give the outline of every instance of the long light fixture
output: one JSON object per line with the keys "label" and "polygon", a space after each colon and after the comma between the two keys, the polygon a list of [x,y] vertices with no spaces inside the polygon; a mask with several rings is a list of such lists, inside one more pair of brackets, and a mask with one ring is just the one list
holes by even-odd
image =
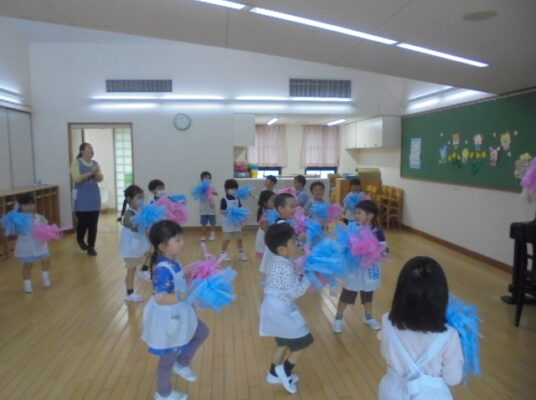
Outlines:
{"label": "long light fixture", "polygon": [[256,14],[278,19],[296,23],[342,34],[388,45],[392,45],[398,42],[397,41],[390,39],[343,27],[310,19],[276,11],[258,7],[254,7],[249,11]]}
{"label": "long light fixture", "polygon": [[239,96],[235,98],[235,100],[242,101],[288,101],[289,99],[288,97],[278,96]]}
{"label": "long light fixture", "polygon": [[96,100],[155,100],[186,101],[209,100],[225,100],[225,97],[217,95],[202,95],[188,94],[184,95],[176,94],[166,94],[162,95],[146,94],[107,94],[105,95],[95,96],[91,99]]}
{"label": "long light fixture", "polygon": [[429,49],[422,47],[406,43],[398,43],[396,46],[404,49],[413,51],[437,57],[453,61],[470,65],[481,68],[488,67],[489,64],[457,56],[435,50]]}
{"label": "long light fixture", "polygon": [[353,100],[350,98],[326,97],[292,97],[289,99],[293,101],[316,102],[350,102]]}
{"label": "long light fixture", "polygon": [[0,101],[4,101],[6,102],[18,104],[22,104],[22,98],[20,94],[16,92],[7,89],[1,88],[0,89]]}
{"label": "long light fixture", "polygon": [[419,109],[428,107],[439,103],[439,98],[434,98],[432,99],[426,100],[411,104],[409,106],[410,109]]}
{"label": "long light fixture", "polygon": [[271,119],[267,122],[268,127],[269,126],[270,126],[274,124],[278,121],[278,118],[275,117]]}
{"label": "long light fixture", "polygon": [[333,126],[338,125],[347,121],[346,120],[345,118],[341,118],[343,119],[339,119],[332,121],[329,122],[325,125],[329,126]]}
{"label": "long light fixture", "polygon": [[244,4],[239,3],[231,1],[223,0],[193,0],[198,2],[210,4],[224,7],[237,10],[241,10],[247,6]]}

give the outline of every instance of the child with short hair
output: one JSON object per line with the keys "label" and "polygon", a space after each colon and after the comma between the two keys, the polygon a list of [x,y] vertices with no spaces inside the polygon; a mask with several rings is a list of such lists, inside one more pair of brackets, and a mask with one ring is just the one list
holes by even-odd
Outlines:
{"label": "child with short hair", "polygon": [[308,203],[309,199],[309,197],[305,189],[306,182],[306,178],[302,175],[297,175],[299,176],[294,177],[293,184],[296,191],[296,195],[298,206],[303,207]]}
{"label": "child with short hair", "polygon": [[[209,201],[205,198],[200,198],[200,223],[202,227],[201,230],[201,241],[207,240],[207,236],[208,230],[207,225],[210,224],[211,228],[208,237],[209,241],[215,241],[215,232],[216,218],[215,205],[214,201]],[[203,171],[200,175],[201,181],[206,181],[211,182],[212,176],[209,171]],[[218,195],[217,191],[210,186],[210,190],[212,190],[212,196],[217,196]]]}
{"label": "child with short hair", "polygon": [[130,185],[125,189],[124,194],[127,207],[122,217],[122,224],[120,244],[120,254],[124,260],[127,273],[125,278],[126,290],[125,301],[140,302],[144,300],[144,297],[134,291],[134,278],[137,266],[142,265],[150,247],[146,232],[137,230],[139,229],[132,223],[132,217],[138,214],[144,203],[144,194],[142,189],[136,185]]}
{"label": "child with short hair", "polygon": [[462,380],[464,360],[458,331],[446,324],[446,316],[449,294],[447,279],[441,267],[434,259],[422,256],[413,258],[406,263],[400,272],[390,311],[382,317],[382,328],[378,335],[381,342],[381,353],[388,365],[388,373],[382,378],[379,388],[379,400],[427,399],[442,400],[453,399],[448,386],[457,385]]}
{"label": "child with short hair", "polygon": [[311,283],[303,273],[297,273],[294,267],[293,259],[300,255],[294,230],[287,222],[270,226],[266,233],[265,241],[268,248],[275,255],[267,273],[264,291],[265,295],[260,310],[260,336],[275,336],[276,345],[272,357],[270,368],[266,378],[269,383],[281,383],[288,392],[292,394],[297,392],[296,384],[299,378],[291,373],[293,368],[305,351],[314,341],[304,317],[295,303],[296,299],[302,296],[307,290]]}
{"label": "child with short hair", "polygon": [[312,206],[316,203],[325,203],[324,197],[325,193],[325,186],[323,182],[319,181],[314,181],[310,186],[310,191],[313,197],[313,198],[308,200],[304,207],[304,211],[306,215],[311,215],[311,210]]}
{"label": "child with short hair", "polygon": [[[352,272],[346,274],[344,281],[344,286],[341,293],[337,307],[337,311],[333,327],[334,333],[341,333],[343,324],[343,313],[348,304],[355,304],[358,292],[360,294],[361,304],[364,306],[365,314],[363,322],[372,328],[376,330],[380,329],[380,325],[374,317],[372,313],[372,306],[373,294],[375,290],[379,289],[381,282],[381,272],[380,265],[376,264],[368,268],[364,268],[358,265]],[[376,204],[369,200],[364,200],[357,205],[356,218],[356,222],[363,226],[370,226],[377,239],[382,243],[386,242],[385,236],[383,232],[379,227],[377,221],[379,210]]]}
{"label": "child with short hair", "polygon": [[[232,239],[236,239],[237,246],[239,253],[239,257],[241,261],[247,261],[247,258],[243,250],[243,244],[241,230],[241,226],[234,225],[230,224],[224,217],[222,224],[223,237],[222,250],[222,254],[227,254],[225,261],[227,262],[231,261],[231,259],[227,252],[228,245]],[[239,186],[237,181],[234,179],[227,179],[224,184],[224,187],[226,195],[221,199],[220,206],[220,211],[223,215],[227,215],[228,209],[232,207],[242,207],[240,200],[236,195]]]}
{"label": "child with short hair", "polygon": [[270,190],[263,190],[260,194],[258,201],[257,221],[259,224],[259,228],[257,232],[256,239],[256,254],[257,258],[262,259],[265,249],[265,245],[264,240],[265,232],[268,227],[268,223],[266,220],[266,211],[274,208],[274,200],[276,196],[274,192]]}
{"label": "child with short hair", "polygon": [[267,175],[265,179],[264,186],[266,190],[275,191],[275,187],[278,181],[276,177],[273,175]]}
{"label": "child with short hair", "polygon": [[354,222],[356,218],[356,209],[348,206],[347,203],[348,199],[352,196],[362,194],[361,187],[361,182],[359,178],[355,178],[350,181],[350,191],[345,197],[343,201],[343,221],[347,226],[350,222]]}
{"label": "child with short hair", "polygon": [[[23,263],[23,284],[25,293],[32,293],[33,289],[31,277],[32,273],[33,263],[41,261],[41,271],[43,286],[48,287],[53,286],[49,275],[50,267],[48,244],[41,242],[35,238],[28,232],[28,234],[19,234],[17,238],[15,249],[15,255],[19,262]],[[16,195],[16,206],[19,212],[30,214],[32,225],[40,223],[47,223],[46,217],[36,213],[35,199],[32,194],[28,193]]]}
{"label": "child with short hair", "polygon": [[197,376],[190,366],[192,360],[199,348],[208,337],[209,329],[203,321],[199,320],[193,307],[184,300],[187,287],[183,268],[177,259],[184,247],[183,229],[176,222],[168,220],[162,220],[152,226],[149,235],[150,241],[153,247],[152,279],[154,287],[153,294],[144,309],[142,339],[148,344],[150,353],[159,356],[159,361],[157,371],[157,390],[153,398],[157,400],[187,400],[188,394],[172,390],[171,373],[174,372],[186,380],[192,382],[197,380]]}

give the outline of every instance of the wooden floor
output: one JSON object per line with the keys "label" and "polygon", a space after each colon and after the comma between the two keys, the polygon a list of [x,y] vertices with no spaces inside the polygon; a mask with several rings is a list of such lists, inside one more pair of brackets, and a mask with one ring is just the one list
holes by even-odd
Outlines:
{"label": "wooden floor", "polygon": [[[22,293],[20,265],[13,259],[0,263],[0,399],[76,399],[151,399],[155,388],[155,372],[157,357],[150,355],[140,337],[143,303],[127,304],[123,301],[125,268],[118,254],[118,227],[110,215],[101,221],[98,239],[99,257],[92,258],[79,251],[71,234],[51,246],[53,288],[42,287],[38,267],[34,271],[34,294]],[[446,269],[451,291],[468,302],[478,304],[483,321],[482,361],[484,375],[454,389],[456,399],[536,399],[536,308],[526,306],[519,329],[513,326],[514,307],[501,303],[499,296],[505,294],[510,278],[508,274],[409,233],[403,232],[388,232],[392,261],[383,265],[383,287],[376,293],[374,306],[377,317],[388,310],[398,273],[404,261],[415,255],[428,255],[436,258]],[[258,311],[262,297],[254,252],[254,232],[248,231],[245,241],[249,261],[233,263],[239,274],[236,284],[238,299],[220,314],[205,310],[199,314],[211,329],[211,335],[194,360],[193,366],[200,376],[198,383],[190,384],[174,376],[175,388],[189,393],[191,399],[282,399],[290,397],[281,386],[266,383],[265,378],[274,341],[258,336]],[[325,292],[305,295],[300,302],[316,340],[295,369],[301,376],[299,391],[292,399],[373,399],[377,397],[378,384],[385,370],[375,332],[361,322],[362,311],[359,305],[346,310],[344,332],[340,335],[332,334],[331,327],[337,299]],[[199,234],[190,232],[182,261],[187,263],[200,257]],[[150,284],[137,280],[137,289],[148,298],[151,290]],[[220,242],[210,242],[209,248],[218,252]]]}

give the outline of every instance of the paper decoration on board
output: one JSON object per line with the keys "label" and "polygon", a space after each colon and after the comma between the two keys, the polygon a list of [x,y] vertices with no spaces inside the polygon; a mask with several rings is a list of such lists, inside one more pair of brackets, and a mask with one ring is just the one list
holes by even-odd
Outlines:
{"label": "paper decoration on board", "polygon": [[490,165],[494,167],[497,166],[497,165],[499,161],[499,153],[501,149],[501,147],[495,147],[497,148],[490,147]]}
{"label": "paper decoration on board", "polygon": [[444,145],[439,148],[440,159],[438,163],[443,164],[447,163],[448,149],[448,145]]}
{"label": "paper decoration on board", "polygon": [[452,134],[452,144],[454,149],[458,149],[459,143],[460,145],[461,135],[458,133],[454,133],[456,134]]}
{"label": "paper decoration on board", "polygon": [[448,156],[448,160],[452,165],[457,167],[460,168],[461,166],[461,154],[456,152],[454,152],[450,155]]}
{"label": "paper decoration on board", "polygon": [[500,142],[503,150],[506,151],[510,149],[511,143],[511,136],[509,131],[506,132],[500,135]]}
{"label": "paper decoration on board", "polygon": [[468,162],[469,157],[470,153],[469,149],[465,148],[464,147],[461,154],[462,160],[461,160],[464,164]]}
{"label": "paper decoration on board", "polygon": [[472,161],[470,165],[471,167],[471,172],[474,176],[475,175],[479,172],[482,165],[483,165],[484,161],[485,160],[481,159],[477,161]]}
{"label": "paper decoration on board", "polygon": [[421,154],[422,142],[422,138],[412,138],[411,141],[411,145],[409,158],[410,168],[415,169],[420,169],[421,167]]}
{"label": "paper decoration on board", "polygon": [[516,179],[521,180],[525,175],[532,159],[532,157],[529,153],[525,153],[521,155],[520,155],[518,159],[517,161],[516,159],[515,166],[514,175]]}
{"label": "paper decoration on board", "polygon": [[474,143],[475,151],[480,151],[482,150],[483,140],[483,135],[479,133],[480,134],[476,134],[473,138]]}

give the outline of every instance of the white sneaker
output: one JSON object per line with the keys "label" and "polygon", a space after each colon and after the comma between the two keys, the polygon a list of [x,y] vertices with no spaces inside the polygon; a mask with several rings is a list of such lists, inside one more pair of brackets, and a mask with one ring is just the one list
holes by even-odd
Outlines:
{"label": "white sneaker", "polygon": [[373,329],[376,330],[380,330],[381,328],[381,326],[378,322],[374,317],[372,317],[368,319],[365,316],[363,319],[363,322]]}
{"label": "white sneaker", "polygon": [[[268,372],[266,377],[266,381],[271,384],[279,384],[281,383],[278,377],[273,375],[269,372]],[[290,377],[290,382],[296,384],[298,381],[299,383],[299,376],[295,374],[292,374]]]}
{"label": "white sneaker", "polygon": [[240,252],[239,253],[239,259],[242,261],[247,261],[247,257],[246,257],[244,252],[242,251]]}
{"label": "white sneaker", "polygon": [[197,376],[193,370],[188,366],[183,366],[177,362],[173,365],[173,371],[184,379],[191,382],[195,382],[197,380]]}
{"label": "white sneaker", "polygon": [[24,280],[24,292],[27,293],[32,293],[33,291],[32,283],[31,280]]}
{"label": "white sneaker", "polygon": [[208,239],[210,241],[214,241],[215,239],[215,232],[213,231],[211,231]]}
{"label": "white sneaker", "polygon": [[140,270],[142,269],[138,270],[137,275],[144,280],[147,281],[151,282],[151,276],[149,271],[147,270]]}
{"label": "white sneaker", "polygon": [[206,241],[206,237],[204,236],[202,237],[201,238],[200,240],[203,242]]}
{"label": "white sneaker", "polygon": [[129,295],[125,295],[125,300],[128,301],[136,302],[140,302],[144,301],[144,297],[134,292]]}
{"label": "white sneaker", "polygon": [[231,259],[228,253],[227,253],[225,258],[224,261],[227,262],[231,262]]}
{"label": "white sneaker", "polygon": [[42,281],[44,286],[47,287],[51,287],[52,285],[52,283],[50,277],[48,273],[42,273]]}
{"label": "white sneaker", "polygon": [[167,396],[163,396],[156,392],[154,395],[154,399],[157,400],[186,400],[188,399],[188,395],[189,394],[181,392],[173,391]]}
{"label": "white sneaker", "polygon": [[332,326],[333,332],[338,333],[342,333],[343,329],[343,320],[341,319],[335,319]]}
{"label": "white sneaker", "polygon": [[275,367],[275,371],[280,382],[289,393],[293,394],[297,393],[297,387],[295,383],[291,382],[290,378],[286,375],[284,368],[285,367],[281,364]]}

